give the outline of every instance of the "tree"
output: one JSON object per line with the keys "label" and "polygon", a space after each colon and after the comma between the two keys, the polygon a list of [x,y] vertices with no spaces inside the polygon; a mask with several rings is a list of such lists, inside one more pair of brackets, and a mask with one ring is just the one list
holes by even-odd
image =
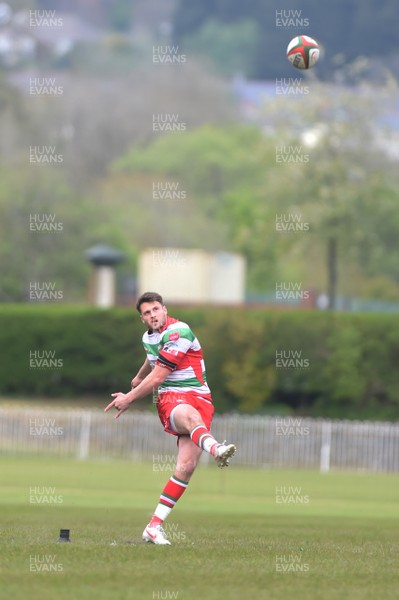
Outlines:
{"label": "tree", "polygon": [[215,19],[210,19],[205,22],[202,27],[185,41],[184,46],[185,51],[192,55],[201,56],[207,58],[209,63],[214,65],[219,72],[226,76],[232,76],[238,73],[244,73],[250,77],[256,74],[253,68],[253,58],[259,43],[259,30],[256,22],[249,19],[236,23],[226,24]]}
{"label": "tree", "polygon": [[[157,139],[145,149],[134,147],[130,152],[115,163],[114,170],[144,176],[157,180],[165,178],[179,182],[196,208],[213,228],[216,221],[226,234],[215,238],[209,234],[202,238],[201,246],[221,250],[229,249],[245,254],[249,264],[249,285],[255,289],[264,289],[267,284],[274,285],[273,275],[275,271],[275,249],[273,236],[267,235],[267,227],[274,218],[274,211],[261,195],[263,185],[271,170],[275,169],[273,143],[265,139],[258,129],[236,125],[232,127],[221,127],[207,126],[179,135],[173,134]],[[196,236],[197,220],[191,226],[192,244]],[[185,221],[187,228],[190,223]]]}
{"label": "tree", "polygon": [[0,253],[2,269],[0,300],[4,302],[30,301],[30,284],[37,282],[55,285],[56,290],[62,293],[62,299],[68,301],[82,301],[87,295],[87,289],[89,266],[84,257],[84,250],[94,242],[103,218],[99,209],[77,195],[53,167],[37,166],[14,169],[2,169],[0,179]]}
{"label": "tree", "polygon": [[[301,151],[310,153],[311,158],[307,166],[295,164],[286,166],[286,177],[297,180],[297,205],[308,206],[312,214],[317,237],[325,243],[326,252],[327,289],[331,308],[335,308],[338,285],[338,264],[353,261],[371,275],[370,258],[374,264],[373,275],[387,273],[387,264],[382,264],[389,253],[389,264],[396,266],[390,269],[389,276],[397,280],[397,270],[399,266],[399,253],[392,247],[393,229],[398,233],[398,222],[395,207],[399,190],[399,181],[387,152],[387,144],[381,149],[376,141],[384,135],[384,127],[381,123],[385,110],[390,106],[393,99],[391,81],[378,91],[367,85],[343,89],[312,83],[313,94],[302,103],[296,99],[280,99],[278,106],[268,105],[269,115],[279,113],[280,122],[275,118],[275,124],[283,144],[300,144]],[[391,216],[386,223],[391,234],[387,239],[383,222],[387,213]],[[370,244],[370,232],[374,233],[375,244]],[[361,257],[366,244],[369,250]],[[301,124],[301,130],[297,128],[298,120]]]}
{"label": "tree", "polygon": [[102,177],[109,163],[125,153],[132,144],[139,146],[147,144],[161,134],[153,130],[154,115],[176,115],[187,130],[209,121],[231,122],[236,116],[236,109],[229,100],[226,85],[220,78],[206,73],[198,63],[192,62],[177,70],[174,65],[163,65],[147,71],[133,69],[129,72],[105,77],[84,72],[72,72],[63,79],[64,93],[56,99],[44,96],[30,99],[29,112],[29,132],[23,134],[26,141],[25,150],[31,144],[54,144],[64,158],[64,170],[73,185],[83,187],[97,178]]}

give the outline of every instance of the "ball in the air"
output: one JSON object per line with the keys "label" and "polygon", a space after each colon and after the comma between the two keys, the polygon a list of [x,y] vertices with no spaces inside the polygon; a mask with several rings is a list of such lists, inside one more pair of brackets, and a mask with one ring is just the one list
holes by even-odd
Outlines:
{"label": "ball in the air", "polygon": [[292,39],[287,48],[287,57],[294,67],[301,69],[308,69],[315,65],[319,58],[320,52],[318,43],[311,37],[304,35],[300,35]]}

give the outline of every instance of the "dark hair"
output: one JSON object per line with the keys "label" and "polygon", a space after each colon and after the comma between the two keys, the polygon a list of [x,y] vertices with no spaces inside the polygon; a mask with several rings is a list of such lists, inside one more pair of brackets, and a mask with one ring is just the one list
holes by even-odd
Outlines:
{"label": "dark hair", "polygon": [[136,304],[136,308],[140,314],[141,312],[141,304],[148,302],[160,302],[162,306],[163,305],[164,305],[163,299],[161,295],[155,292],[144,292],[138,299]]}

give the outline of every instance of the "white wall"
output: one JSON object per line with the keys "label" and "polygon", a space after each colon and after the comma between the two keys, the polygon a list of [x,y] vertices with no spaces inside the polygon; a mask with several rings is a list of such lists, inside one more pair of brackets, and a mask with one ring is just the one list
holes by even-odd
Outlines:
{"label": "white wall", "polygon": [[148,248],[140,254],[138,269],[138,293],[142,294],[146,291],[157,291],[164,297],[167,302],[205,302],[210,303],[235,304],[244,302],[245,296],[245,262],[242,256],[237,254],[225,253],[210,254],[202,250],[189,250],[177,248]]}

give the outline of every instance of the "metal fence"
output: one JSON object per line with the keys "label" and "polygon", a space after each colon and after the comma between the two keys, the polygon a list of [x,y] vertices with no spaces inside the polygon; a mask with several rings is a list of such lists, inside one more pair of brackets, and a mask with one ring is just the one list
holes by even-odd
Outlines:
{"label": "metal fence", "polygon": [[[269,468],[300,468],[319,469],[324,472],[334,469],[358,469],[372,471],[399,472],[399,423],[361,422],[278,417],[229,415],[214,417],[212,431],[217,439],[232,441],[237,445],[237,454],[234,459],[234,465]],[[123,458],[138,461],[162,461],[162,457],[170,457],[176,453],[176,438],[165,434],[156,414],[148,412],[129,412],[116,421],[111,414],[105,414],[99,410],[22,409],[4,408],[0,410],[0,454],[27,454],[48,455],[86,459],[104,459]],[[206,463],[209,457],[204,453],[202,462]]]}

